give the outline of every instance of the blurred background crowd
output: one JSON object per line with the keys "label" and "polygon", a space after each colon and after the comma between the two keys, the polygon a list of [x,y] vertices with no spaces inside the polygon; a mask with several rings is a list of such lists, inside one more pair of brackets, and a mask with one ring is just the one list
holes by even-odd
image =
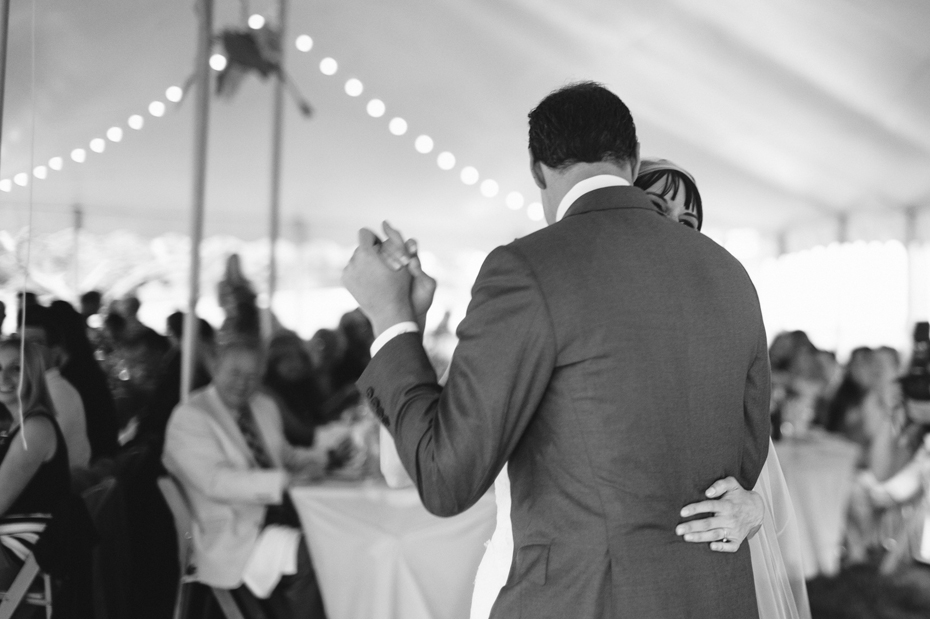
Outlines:
{"label": "blurred background crowd", "polygon": [[[167,420],[180,400],[183,313],[173,312],[164,325],[147,325],[139,320],[140,300],[131,294],[116,299],[92,290],[81,295],[79,304],[17,292],[18,308],[3,317],[4,334],[18,333],[41,348],[48,363],[47,380],[56,400],[57,383],[66,382],[80,398],[69,400],[57,396],[56,411],[69,450],[72,493],[83,496],[94,530],[87,560],[93,567],[93,603],[108,616],[170,617],[179,575],[172,515],[157,488],[156,479],[165,474],[161,459]],[[773,433],[811,559],[804,569],[809,578],[828,577],[857,565],[868,565],[885,574],[930,562],[930,545],[924,539],[925,520],[930,518],[925,490],[930,482],[925,443],[930,424],[921,389],[926,390],[928,336],[926,325],[917,327],[913,352],[887,347],[857,347],[846,360],[815,346],[803,330],[770,334]],[[231,334],[250,330],[260,332],[265,350],[262,389],[279,404],[287,440],[296,446],[311,446],[320,430],[333,424],[358,428],[355,452],[341,471],[351,478],[377,476],[377,423],[354,384],[370,359],[371,326],[360,310],[346,312],[337,323],[304,340],[255,303],[256,296],[233,255],[218,289],[226,320],[215,326],[200,318],[193,388],[209,384],[215,348]],[[448,315],[424,337],[439,375],[450,362],[455,339]],[[4,428],[14,421],[8,411],[0,410]],[[826,557],[816,547],[827,544]]]}

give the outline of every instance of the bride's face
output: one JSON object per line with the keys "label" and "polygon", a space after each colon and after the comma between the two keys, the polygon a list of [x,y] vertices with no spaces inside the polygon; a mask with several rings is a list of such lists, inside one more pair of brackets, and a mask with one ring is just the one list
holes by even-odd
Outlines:
{"label": "bride's face", "polygon": [[696,212],[686,209],[685,192],[682,188],[670,194],[663,195],[663,190],[666,184],[664,180],[661,180],[645,190],[650,199],[667,217],[696,230],[698,229],[698,218]]}

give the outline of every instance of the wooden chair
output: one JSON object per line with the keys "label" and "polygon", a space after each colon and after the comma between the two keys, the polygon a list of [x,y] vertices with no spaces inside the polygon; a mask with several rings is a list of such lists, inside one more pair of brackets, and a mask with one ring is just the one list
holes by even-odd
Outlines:
{"label": "wooden chair", "polygon": [[[10,619],[18,607],[23,603],[45,607],[47,619],[52,619],[52,591],[51,578],[40,569],[34,555],[30,553],[26,561],[7,591],[0,593],[0,619]],[[30,587],[39,575],[44,580],[44,590],[38,592],[30,591]]]}
{"label": "wooden chair", "polygon": [[[190,585],[197,582],[196,567],[193,563],[193,554],[191,529],[192,519],[188,504],[181,488],[174,478],[165,475],[157,480],[158,485],[173,516],[176,528],[181,575],[179,581],[174,614],[174,619],[186,619],[190,598]],[[245,619],[236,603],[230,590],[213,587],[209,587],[226,619]]]}

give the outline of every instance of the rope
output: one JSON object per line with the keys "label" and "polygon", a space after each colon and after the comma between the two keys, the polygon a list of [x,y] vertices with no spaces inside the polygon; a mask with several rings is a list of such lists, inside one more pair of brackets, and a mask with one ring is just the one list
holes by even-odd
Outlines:
{"label": "rope", "polygon": [[[34,193],[35,177],[29,181],[29,199],[28,222],[26,241],[25,261],[23,267],[23,278],[21,302],[20,347],[20,368],[17,392],[19,411],[20,434],[23,443],[24,449],[29,450],[24,425],[24,413],[22,395],[24,379],[25,353],[25,327],[28,308],[26,297],[29,278],[33,229]],[[35,166],[36,84],[36,0],[31,2],[32,14],[30,50],[31,58],[31,90],[30,94],[31,104],[30,155],[29,171],[33,173]]]}

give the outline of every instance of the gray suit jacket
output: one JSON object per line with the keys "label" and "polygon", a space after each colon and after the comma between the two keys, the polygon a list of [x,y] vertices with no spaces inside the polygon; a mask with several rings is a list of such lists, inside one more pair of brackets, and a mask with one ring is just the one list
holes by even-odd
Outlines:
{"label": "gray suit jacket", "polygon": [[715,242],[658,214],[640,189],[610,187],[588,193],[575,202],[561,222],[491,252],[478,275],[445,388],[440,388],[416,334],[396,336],[374,358],[358,384],[395,438],[398,451],[428,510],[444,516],[464,511],[486,492],[506,461],[511,479],[514,558],[509,578],[492,611],[492,617],[593,617],[746,619],[757,615],[748,545],[735,554],[714,553],[704,544],[687,544],[674,534],[682,506],[700,500],[713,481],[732,474],[747,488],[753,486],[766,458],[769,435],[769,371],[765,333],[755,289],[742,266]]}

